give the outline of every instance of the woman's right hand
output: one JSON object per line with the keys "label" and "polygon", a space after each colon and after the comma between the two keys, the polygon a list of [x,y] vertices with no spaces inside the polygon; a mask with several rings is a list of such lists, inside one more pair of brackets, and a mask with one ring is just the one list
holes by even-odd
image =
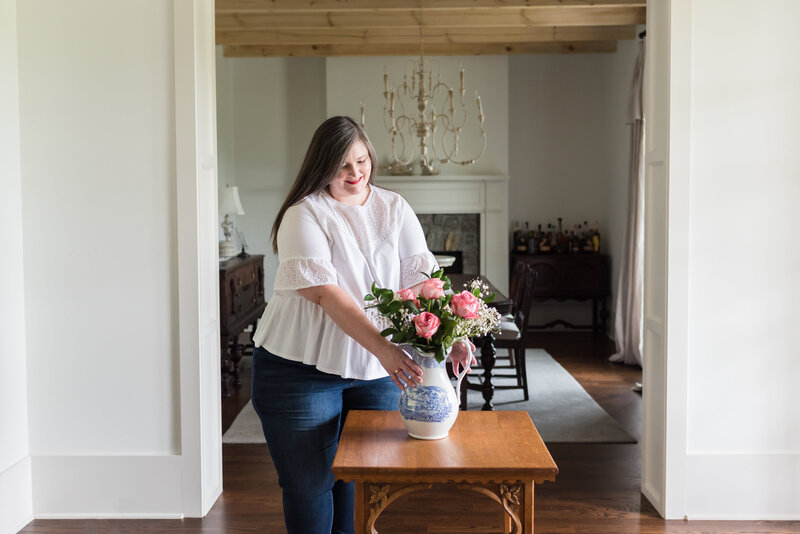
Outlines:
{"label": "woman's right hand", "polygon": [[388,341],[387,349],[381,353],[378,357],[381,364],[388,373],[395,385],[401,390],[405,390],[406,387],[414,387],[423,382],[423,369],[416,363],[401,349],[397,346]]}
{"label": "woman's right hand", "polygon": [[326,314],[346,333],[367,350],[376,356],[397,387],[403,390],[407,387],[412,387],[422,383],[422,368],[395,344],[381,336],[376,326],[370,322],[362,310],[356,303],[354,299],[341,288],[335,285],[321,285],[296,290],[301,296],[322,307]]}

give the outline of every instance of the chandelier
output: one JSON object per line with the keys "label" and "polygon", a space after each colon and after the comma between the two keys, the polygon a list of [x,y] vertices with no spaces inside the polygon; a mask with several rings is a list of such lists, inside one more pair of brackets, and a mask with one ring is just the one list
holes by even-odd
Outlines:
{"label": "chandelier", "polygon": [[393,175],[413,175],[416,163],[421,175],[435,175],[439,172],[435,165],[449,163],[465,166],[475,164],[486,150],[486,137],[481,99],[476,90],[477,122],[482,146],[477,154],[469,158],[459,159],[459,141],[469,115],[465,102],[464,69],[460,68],[460,87],[456,94],[451,86],[441,80],[438,71],[435,82],[433,70],[426,67],[423,40],[422,8],[420,6],[420,55],[418,61],[410,61],[411,73],[407,64],[402,83],[396,89],[389,85],[388,74],[384,73],[384,105],[383,116],[384,124],[391,136],[392,155],[393,161],[385,168]]}

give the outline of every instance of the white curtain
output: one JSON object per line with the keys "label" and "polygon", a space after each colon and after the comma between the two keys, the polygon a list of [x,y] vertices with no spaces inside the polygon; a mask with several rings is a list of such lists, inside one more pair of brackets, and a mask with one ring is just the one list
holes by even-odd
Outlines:
{"label": "white curtain", "polygon": [[644,131],[644,117],[642,101],[642,85],[644,69],[645,43],[643,37],[640,41],[629,96],[629,117],[631,129],[631,158],[629,170],[628,203],[628,216],[621,267],[617,290],[615,325],[616,352],[610,357],[610,361],[642,366],[643,267],[644,202],[644,152],[645,148]]}

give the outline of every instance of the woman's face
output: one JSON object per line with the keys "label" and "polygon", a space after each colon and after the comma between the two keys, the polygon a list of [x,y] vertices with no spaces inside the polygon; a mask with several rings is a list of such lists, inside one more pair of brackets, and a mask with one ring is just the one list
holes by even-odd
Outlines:
{"label": "woman's face", "polygon": [[360,205],[365,202],[369,194],[368,182],[371,172],[371,162],[367,148],[362,141],[357,140],[351,147],[342,168],[329,186],[330,195],[340,202],[353,205]]}

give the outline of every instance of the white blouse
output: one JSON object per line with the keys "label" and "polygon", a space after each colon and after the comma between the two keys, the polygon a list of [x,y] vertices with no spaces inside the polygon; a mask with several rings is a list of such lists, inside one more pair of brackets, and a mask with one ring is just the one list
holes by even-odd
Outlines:
{"label": "white blouse", "polygon": [[[417,284],[425,279],[422,271],[429,273],[439,267],[428,249],[423,231],[415,214],[403,196],[371,184],[369,197],[362,206],[352,206],[338,202],[325,191],[310,196],[286,210],[277,235],[279,263],[274,284],[274,294],[258,324],[254,337],[255,344],[278,356],[311,365],[324,372],[350,378],[369,380],[388,376],[378,359],[340,329],[319,305],[299,295],[298,289],[329,284],[339,285],[363,308],[365,304],[363,297],[370,293],[373,281],[379,286],[396,290]],[[386,324],[371,310],[367,315],[380,331]]]}

